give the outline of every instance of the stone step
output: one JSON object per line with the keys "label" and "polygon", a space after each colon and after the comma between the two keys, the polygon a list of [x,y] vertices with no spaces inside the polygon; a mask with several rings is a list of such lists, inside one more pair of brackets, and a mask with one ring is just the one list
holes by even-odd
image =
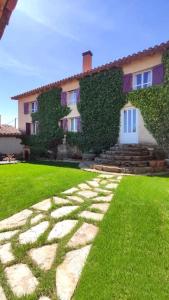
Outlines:
{"label": "stone step", "polygon": [[107,154],[101,154],[100,156],[101,158],[115,161],[117,160],[128,161],[142,161],[149,160],[149,156],[139,156],[135,155],[131,156],[123,155],[112,155],[105,153]]}
{"label": "stone step", "polygon": [[112,165],[111,166],[107,165],[95,164],[94,163],[93,168],[100,171],[111,172],[120,173],[137,174],[144,174],[149,173],[162,172],[166,171],[166,168],[164,167],[153,168],[148,166],[146,167],[119,167]]}
{"label": "stone step", "polygon": [[95,161],[97,163],[110,165],[119,166],[125,166],[123,167],[128,166],[147,166],[149,165],[149,161],[147,160],[143,161],[127,160],[128,161],[120,160],[114,160],[103,158],[96,158]]}
{"label": "stone step", "polygon": [[126,149],[127,150],[117,150],[119,151],[115,150],[108,150],[103,154],[114,155],[118,155],[122,156],[120,155],[124,156],[122,155],[131,156],[135,155],[138,156],[142,156],[149,155],[149,151],[147,150],[140,150],[130,151]]}

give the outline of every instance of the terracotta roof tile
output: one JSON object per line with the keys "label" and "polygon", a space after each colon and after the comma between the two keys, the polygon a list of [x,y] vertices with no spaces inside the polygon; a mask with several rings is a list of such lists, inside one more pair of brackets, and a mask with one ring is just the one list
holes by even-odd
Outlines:
{"label": "terracotta roof tile", "polygon": [[12,126],[8,125],[4,125],[6,124],[0,126],[0,136],[20,136],[21,134],[21,132],[19,130]]}
{"label": "terracotta roof tile", "polygon": [[17,3],[17,0],[7,0],[4,7],[3,8],[2,14],[0,18],[0,39],[1,39],[5,29],[6,25],[8,25],[10,17],[11,17],[12,12],[14,9]]}
{"label": "terracotta roof tile", "polygon": [[142,51],[140,51],[131,55],[126,56],[114,61],[95,68],[89,71],[82,73],[77,74],[55,82],[45,85],[29,91],[19,94],[15,96],[11,97],[11,99],[17,100],[20,98],[43,92],[55,87],[59,87],[63,84],[74,79],[78,80],[86,76],[88,76],[94,73],[97,73],[107,69],[109,69],[113,67],[120,67],[123,65],[128,64],[137,59],[139,59],[156,54],[157,53],[161,53],[165,51],[165,50],[169,48],[169,41],[165,42],[167,43],[162,43],[153,47],[151,47]]}

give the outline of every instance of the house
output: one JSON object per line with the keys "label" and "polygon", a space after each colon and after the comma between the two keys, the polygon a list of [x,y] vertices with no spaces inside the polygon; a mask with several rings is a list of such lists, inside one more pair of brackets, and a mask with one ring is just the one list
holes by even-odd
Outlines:
{"label": "house", "polygon": [[[77,107],[77,102],[80,101],[79,84],[79,80],[91,74],[95,74],[114,67],[120,67],[123,71],[123,88],[124,92],[145,88],[154,85],[158,85],[162,83],[164,79],[164,68],[162,62],[162,55],[169,47],[169,41],[156,46],[128,56],[109,63],[96,68],[92,68],[92,52],[90,51],[83,53],[83,69],[81,73],[44,86],[14,96],[11,98],[18,101],[18,114],[19,130],[26,132],[26,134],[36,134],[37,130],[37,124],[32,122],[31,114],[37,110],[37,99],[38,95],[55,87],[60,87],[62,90],[62,97],[61,101],[65,103],[70,107],[71,111],[62,121],[62,125],[66,130],[75,132],[79,130],[79,124],[80,116]],[[119,141],[120,144],[156,144],[156,141],[150,132],[145,128],[143,118],[139,109],[135,108],[131,103],[127,103],[121,110]]]}
{"label": "house", "polygon": [[22,154],[23,149],[23,145],[21,145],[21,133],[19,130],[12,126],[8,125],[1,125],[0,128],[0,154],[15,154],[17,155]]}
{"label": "house", "polygon": [[0,0],[0,39],[2,38],[6,25],[8,25],[9,21],[9,20],[14,9],[17,3],[17,0]]}

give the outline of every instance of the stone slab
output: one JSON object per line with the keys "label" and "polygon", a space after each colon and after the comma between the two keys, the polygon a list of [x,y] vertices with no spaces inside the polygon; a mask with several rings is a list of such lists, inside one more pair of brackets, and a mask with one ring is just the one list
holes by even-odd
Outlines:
{"label": "stone slab", "polygon": [[51,208],[51,199],[48,199],[44,200],[32,206],[32,208],[36,210],[47,211]]}
{"label": "stone slab", "polygon": [[56,197],[53,197],[53,200],[56,205],[60,205],[69,204],[72,202],[70,201],[69,200],[58,197],[54,196]]}
{"label": "stone slab", "polygon": [[79,202],[77,203],[82,203],[85,201],[83,199],[78,196],[74,195],[70,196],[67,196],[68,199],[72,201]]}
{"label": "stone slab", "polygon": [[113,178],[114,178],[114,175],[106,174],[100,174],[99,177],[102,178],[106,179]]}
{"label": "stone slab", "polygon": [[57,244],[54,244],[50,245],[46,245],[39,248],[35,248],[30,250],[28,253],[29,255],[32,259],[39,267],[42,270],[46,271],[50,270],[54,261],[56,254],[57,248]]}
{"label": "stone slab", "polygon": [[11,239],[13,237],[19,232],[19,230],[15,230],[13,231],[9,231],[0,233],[0,242]]}
{"label": "stone slab", "polygon": [[15,296],[20,297],[32,294],[36,289],[37,285],[38,287],[38,282],[36,278],[33,275],[31,271],[26,264],[17,264],[10,267],[8,267],[5,269],[5,273],[7,278],[8,283]]}
{"label": "stone slab", "polygon": [[118,187],[118,183],[110,183],[106,185],[106,188],[109,189],[116,189]]}
{"label": "stone slab", "polygon": [[99,187],[99,183],[97,181],[93,180],[92,181],[88,181],[86,182],[90,185],[89,186],[96,188]]}
{"label": "stone slab", "polygon": [[79,188],[83,190],[88,190],[92,188],[88,185],[89,184],[84,183],[82,183],[78,185]]}
{"label": "stone slab", "polygon": [[0,286],[0,300],[7,300],[7,299],[4,292],[3,288]]}
{"label": "stone slab", "polygon": [[68,243],[68,247],[75,248],[78,246],[83,246],[87,244],[92,242],[94,239],[98,231],[98,227],[94,226],[96,225],[85,223],[83,223],[81,227],[77,230]]}
{"label": "stone slab", "polygon": [[94,190],[99,193],[106,194],[107,195],[111,193],[111,192],[112,191],[101,188],[95,188]]}
{"label": "stone slab", "polygon": [[30,223],[33,225],[37,223],[42,220],[45,216],[44,215],[40,213],[41,214],[39,214],[36,216],[32,218]]}
{"label": "stone slab", "polygon": [[79,216],[86,219],[90,219],[96,221],[100,221],[102,220],[104,215],[100,213],[97,213],[88,211],[84,211],[80,213]]}
{"label": "stone slab", "polygon": [[25,225],[28,218],[31,216],[32,212],[31,210],[26,209],[8,218],[1,221],[0,222],[0,230],[3,230],[15,228]]}
{"label": "stone slab", "polygon": [[78,191],[78,188],[74,187],[72,188],[67,190],[62,193],[68,195],[69,195],[73,194]]}
{"label": "stone slab", "polygon": [[88,255],[90,251],[91,245],[90,245],[80,249],[69,252],[66,254],[65,259],[61,265],[59,265],[56,271],[56,286],[58,297],[58,299],[63,300],[71,300],[75,290],[85,263]]}
{"label": "stone slab", "polygon": [[0,260],[2,264],[4,264],[12,262],[15,258],[13,254],[12,255],[12,250],[11,243],[6,243],[8,244],[0,245]]}
{"label": "stone slab", "polygon": [[47,221],[46,221],[39,223],[39,224],[32,227],[28,230],[24,232],[19,235],[19,240],[20,244],[25,244],[32,243],[36,242],[39,237],[46,231],[49,225],[49,222]]}
{"label": "stone slab", "polygon": [[89,199],[97,196],[99,194],[97,192],[90,190],[82,190],[84,191],[79,191],[77,194],[85,198]]}
{"label": "stone slab", "polygon": [[63,221],[62,221],[56,224],[55,225],[52,230],[49,234],[48,239],[48,241],[50,241],[54,239],[58,239],[62,238],[71,232],[73,228],[77,225],[78,221],[76,220],[65,220]]}
{"label": "stone slab", "polygon": [[60,218],[68,215],[74,211],[78,208],[80,207],[78,206],[66,206],[59,208],[55,210],[51,213],[51,216],[54,218]]}
{"label": "stone slab", "polygon": [[104,213],[106,213],[109,207],[109,203],[99,203],[95,204],[92,204],[90,207],[90,208],[95,209],[97,209]]}
{"label": "stone slab", "polygon": [[99,196],[93,199],[94,202],[111,202],[112,198],[113,198],[113,194],[109,194],[111,195],[103,196]]}

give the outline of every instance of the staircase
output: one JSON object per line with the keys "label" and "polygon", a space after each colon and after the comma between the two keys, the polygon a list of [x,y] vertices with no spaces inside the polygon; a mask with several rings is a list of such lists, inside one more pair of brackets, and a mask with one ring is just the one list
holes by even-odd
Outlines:
{"label": "staircase", "polygon": [[[163,151],[157,146],[152,146],[137,144],[126,144],[122,145],[118,144],[110,148],[110,150],[103,152],[99,157],[95,158],[95,162],[93,168],[104,171],[123,173],[130,173],[139,174],[146,173],[161,172],[166,170],[164,155]],[[161,157],[159,160],[159,152]]]}

